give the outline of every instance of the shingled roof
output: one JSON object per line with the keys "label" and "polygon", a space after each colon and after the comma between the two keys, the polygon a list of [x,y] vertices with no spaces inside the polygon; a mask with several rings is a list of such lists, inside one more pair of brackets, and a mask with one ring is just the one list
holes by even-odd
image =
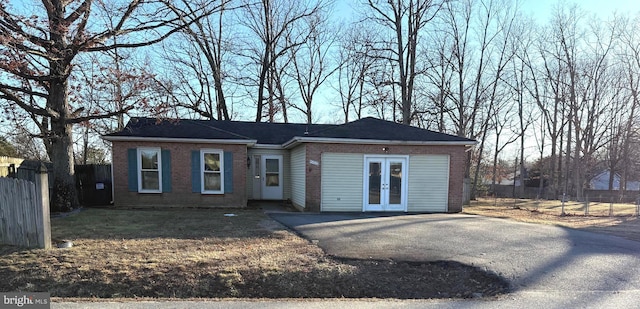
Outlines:
{"label": "shingled roof", "polygon": [[282,145],[293,140],[341,139],[409,142],[450,142],[458,144],[474,144],[475,141],[465,138],[369,117],[339,125],[323,124],[303,124],[230,121],[208,120],[190,120],[186,119],[174,120],[160,120],[153,118],[132,118],[123,130],[115,133],[105,135],[104,139],[111,140],[134,138],[189,139],[230,140],[252,143]]}

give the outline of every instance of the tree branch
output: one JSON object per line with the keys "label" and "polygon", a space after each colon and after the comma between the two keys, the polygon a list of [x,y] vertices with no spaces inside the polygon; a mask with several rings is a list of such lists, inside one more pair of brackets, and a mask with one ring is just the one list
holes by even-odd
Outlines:
{"label": "tree branch", "polygon": [[126,113],[133,109],[134,108],[133,104],[128,106],[122,109],[103,114],[97,115],[91,115],[80,117],[69,119],[68,118],[67,123],[71,124],[75,124],[80,123],[91,120],[103,119]]}
{"label": "tree branch", "polygon": [[42,116],[54,118],[54,119],[59,117],[59,113],[56,112],[49,108],[40,108],[34,107],[26,103],[16,95],[10,91],[4,88],[0,87],[1,98],[8,100],[15,103],[23,109],[29,113],[36,114]]}
{"label": "tree branch", "polygon": [[0,90],[6,89],[8,90],[22,92],[31,96],[35,96],[43,98],[47,99],[48,95],[48,94],[43,93],[19,87],[12,86],[2,83],[0,83]]}

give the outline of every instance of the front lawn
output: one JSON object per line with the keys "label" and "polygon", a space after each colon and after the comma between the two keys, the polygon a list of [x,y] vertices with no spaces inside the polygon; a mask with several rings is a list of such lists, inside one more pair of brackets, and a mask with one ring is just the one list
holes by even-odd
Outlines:
{"label": "front lawn", "polygon": [[631,204],[590,202],[587,209],[584,202],[565,202],[564,215],[562,213],[562,202],[558,200],[543,200],[495,198],[478,198],[462,209],[464,213],[503,218],[524,222],[555,225],[584,230],[609,234],[627,238],[633,240],[640,241],[640,221],[636,213],[636,205]]}
{"label": "front lawn", "polygon": [[52,219],[52,235],[55,240],[72,240],[74,247],[66,249],[30,250],[0,245],[0,291],[49,291],[53,297],[138,298],[196,298],[247,297],[252,298],[321,297],[437,298],[491,296],[506,292],[508,284],[502,278],[473,267],[451,262],[409,263],[393,261],[359,260],[340,260],[326,256],[320,248],[290,232],[258,210],[209,210],[201,209],[139,210],[87,209],[77,214],[62,218]]}

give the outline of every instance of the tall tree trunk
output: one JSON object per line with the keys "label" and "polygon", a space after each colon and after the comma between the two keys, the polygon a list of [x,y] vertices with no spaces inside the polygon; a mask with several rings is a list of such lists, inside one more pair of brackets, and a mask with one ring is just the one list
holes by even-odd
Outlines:
{"label": "tall tree trunk", "polygon": [[538,190],[537,199],[543,198],[544,186],[544,169],[545,171],[544,164],[544,159],[545,137],[545,129],[544,125],[539,126],[541,130],[540,147],[540,166],[539,185]]}
{"label": "tall tree trunk", "polygon": [[261,70],[259,78],[258,92],[257,97],[257,102],[256,115],[255,122],[261,122],[262,118],[264,104],[265,98],[264,94],[264,90],[269,68],[268,63],[270,62],[269,59],[270,49],[266,47],[265,51],[264,56],[262,60]]}
{"label": "tall tree trunk", "polygon": [[230,120],[228,109],[224,95],[224,91],[222,85],[220,73],[217,70],[214,74],[214,83],[216,91],[216,95],[218,114],[218,120]]}
{"label": "tall tree trunk", "polygon": [[75,184],[73,146],[73,135],[72,124],[66,123],[69,116],[68,105],[68,94],[67,96],[68,82],[65,74],[70,68],[70,64],[60,64],[52,61],[51,68],[54,78],[51,82],[49,95],[47,103],[48,107],[59,113],[59,116],[51,119],[51,138],[50,136],[51,147],[50,160],[54,162],[53,175],[53,198],[51,201],[51,212],[65,212],[79,207],[79,203],[76,191]]}
{"label": "tall tree trunk", "polygon": [[525,160],[524,155],[525,131],[526,129],[524,121],[524,101],[523,93],[524,85],[523,87],[524,80],[523,71],[519,71],[521,75],[518,87],[518,113],[520,129],[520,173],[519,177],[520,181],[520,186],[518,190],[518,194],[520,198],[524,198],[525,190],[525,168],[524,164]]}
{"label": "tall tree trunk", "polygon": [[[570,119],[568,122],[568,131],[566,143],[565,163],[564,184],[563,194],[569,194],[570,187],[569,186],[570,176],[571,156],[571,150],[572,128],[572,122]],[[569,119],[573,118],[572,117],[572,108],[570,106]]]}

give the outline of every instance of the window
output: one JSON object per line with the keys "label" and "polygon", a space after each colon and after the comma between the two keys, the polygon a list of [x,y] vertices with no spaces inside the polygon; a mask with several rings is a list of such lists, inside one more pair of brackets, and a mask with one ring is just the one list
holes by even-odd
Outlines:
{"label": "window", "polygon": [[158,148],[137,148],[138,168],[138,192],[143,193],[161,193],[162,189],[161,150]]}
{"label": "window", "polygon": [[202,183],[201,193],[220,194],[224,193],[224,179],[223,152],[220,150],[204,149],[200,151],[201,173],[201,185]]}

